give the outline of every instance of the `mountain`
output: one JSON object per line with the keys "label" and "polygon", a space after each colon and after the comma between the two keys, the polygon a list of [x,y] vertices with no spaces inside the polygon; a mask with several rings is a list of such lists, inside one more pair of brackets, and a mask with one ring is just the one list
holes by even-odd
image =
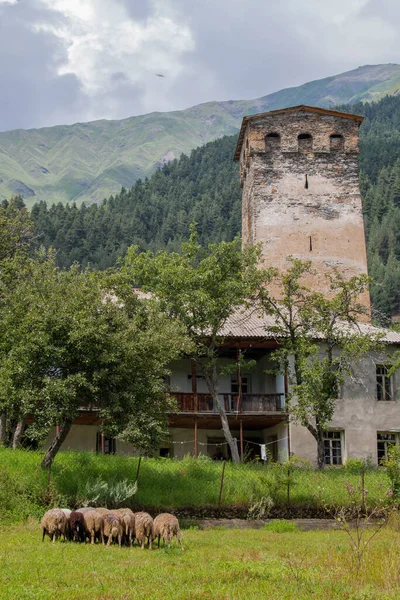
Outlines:
{"label": "mountain", "polygon": [[154,172],[159,166],[210,141],[237,132],[243,116],[293,105],[306,104],[328,107],[343,103],[352,104],[361,101],[376,101],[386,95],[397,95],[400,89],[400,64],[367,65],[348,72],[277,92],[255,100],[247,100],[205,103],[182,111],[149,114],[117,121],[104,120],[38,129],[0,132],[0,199],[18,194],[23,196],[28,206],[42,199],[50,203],[63,202],[101,202],[103,198],[119,192],[122,186],[129,188],[137,180]]}
{"label": "mountain", "polygon": [[[238,164],[232,161],[238,135],[224,136],[170,162],[147,179],[137,181],[130,190],[124,190],[99,205],[82,206],[57,204],[49,206],[43,201],[32,207],[31,217],[35,224],[38,244],[55,248],[58,265],[65,268],[75,262],[101,269],[114,265],[117,259],[124,255],[128,246],[136,244],[142,249],[164,249],[177,250],[181,242],[188,237],[190,223],[196,221],[201,244],[233,239],[241,230],[241,193]],[[363,200],[369,271],[374,281],[371,287],[372,300],[379,321],[384,324],[393,315],[400,315],[400,97],[388,96],[375,103],[361,103],[339,107],[345,111],[353,110],[363,115],[364,120],[360,128],[360,177]]]}

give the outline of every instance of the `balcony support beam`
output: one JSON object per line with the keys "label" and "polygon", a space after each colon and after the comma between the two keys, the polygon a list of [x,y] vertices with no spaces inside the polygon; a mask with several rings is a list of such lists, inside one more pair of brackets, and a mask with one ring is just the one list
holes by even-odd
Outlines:
{"label": "balcony support beam", "polygon": [[198,458],[198,423],[197,416],[195,416],[194,419],[194,457],[197,458]]}
{"label": "balcony support beam", "polygon": [[238,412],[241,413],[242,411],[242,383],[241,362],[241,350],[238,346],[236,355],[237,367],[237,373],[238,395]]}
{"label": "balcony support beam", "polygon": [[240,457],[242,463],[243,461],[243,422],[241,418],[240,423]]}
{"label": "balcony support beam", "polygon": [[192,387],[192,391],[194,398],[194,412],[198,413],[199,409],[198,403],[197,386],[197,366],[196,362],[193,358],[191,361],[191,373]]}

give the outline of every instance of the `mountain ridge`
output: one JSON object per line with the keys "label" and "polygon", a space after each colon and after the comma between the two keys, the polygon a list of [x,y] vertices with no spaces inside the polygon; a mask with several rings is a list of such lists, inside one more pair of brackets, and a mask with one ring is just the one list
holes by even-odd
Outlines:
{"label": "mountain ridge", "polygon": [[298,104],[309,104],[324,107],[379,99],[385,95],[397,95],[400,91],[400,64],[366,65],[350,71],[281,90],[257,99],[206,102],[180,111],[155,112],[119,120],[102,120],[26,130],[22,129],[0,132],[0,199],[20,193],[29,207],[40,199],[50,203],[61,202],[101,202],[104,198],[116,193],[123,187],[130,188],[138,179],[149,175],[161,165],[208,142],[237,132],[243,116]]}

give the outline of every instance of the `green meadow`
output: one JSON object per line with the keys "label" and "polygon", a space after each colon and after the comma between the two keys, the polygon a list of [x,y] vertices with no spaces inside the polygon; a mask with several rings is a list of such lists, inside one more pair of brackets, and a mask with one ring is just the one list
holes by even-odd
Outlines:
{"label": "green meadow", "polygon": [[174,544],[171,549],[162,547],[143,551],[137,546],[131,549],[96,545],[58,542],[53,544],[47,539],[42,543],[38,522],[31,520],[25,525],[8,526],[3,524],[0,531],[0,599],[5,600],[54,600],[70,600],[171,599],[236,600],[267,598],[271,600],[323,598],[327,600],[373,600],[399,598],[400,555],[399,550],[400,535],[396,530],[387,529],[380,532],[371,543],[360,568],[357,568],[345,531],[312,532],[288,531],[282,525],[276,532],[267,528],[259,530],[217,529],[203,531],[192,529],[183,531],[184,553]]}

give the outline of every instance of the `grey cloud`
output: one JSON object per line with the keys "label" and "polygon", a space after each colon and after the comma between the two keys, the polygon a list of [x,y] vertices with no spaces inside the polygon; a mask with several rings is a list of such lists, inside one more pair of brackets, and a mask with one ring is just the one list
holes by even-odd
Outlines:
{"label": "grey cloud", "polygon": [[31,21],[39,17],[51,23],[52,15],[45,11],[39,11],[32,3],[22,2],[4,7],[0,17],[0,81],[2,82],[0,98],[0,129],[29,128],[51,122],[53,114],[78,113],[80,88],[78,80],[73,75],[58,76],[56,71],[59,58],[62,54],[62,49],[54,36],[47,33],[36,34],[28,26]]}
{"label": "grey cloud", "polygon": [[[363,46],[356,46],[358,32],[373,32],[374,19],[390,28],[400,15],[400,6],[396,0],[369,1],[358,11],[351,23],[354,33],[354,53],[350,41],[348,48],[343,48],[343,31],[336,25],[320,18],[317,1],[273,0],[165,0],[164,6],[171,7],[170,16],[175,22],[189,27],[195,43],[195,51],[183,53],[180,58],[181,69],[176,75],[165,78],[155,78],[155,72],[162,72],[162,68],[153,67],[134,84],[125,69],[104,57],[103,66],[111,70],[108,89],[88,97],[75,75],[58,75],[57,70],[65,61],[66,51],[60,39],[45,31],[33,32],[31,24],[38,21],[52,25],[58,25],[64,19],[60,13],[44,9],[41,0],[21,0],[17,5],[0,5],[0,79],[2,86],[0,97],[0,129],[23,128],[103,118],[122,118],[155,110],[173,110],[208,101],[259,97],[277,90],[349,70],[367,62],[400,62],[400,35],[396,32],[392,40],[374,38],[363,54]],[[110,11],[114,2],[124,6],[132,20],[145,22],[154,14],[158,0],[110,0]],[[357,28],[369,20],[371,29],[364,30]],[[155,38],[152,49],[156,50],[158,42]]]}

